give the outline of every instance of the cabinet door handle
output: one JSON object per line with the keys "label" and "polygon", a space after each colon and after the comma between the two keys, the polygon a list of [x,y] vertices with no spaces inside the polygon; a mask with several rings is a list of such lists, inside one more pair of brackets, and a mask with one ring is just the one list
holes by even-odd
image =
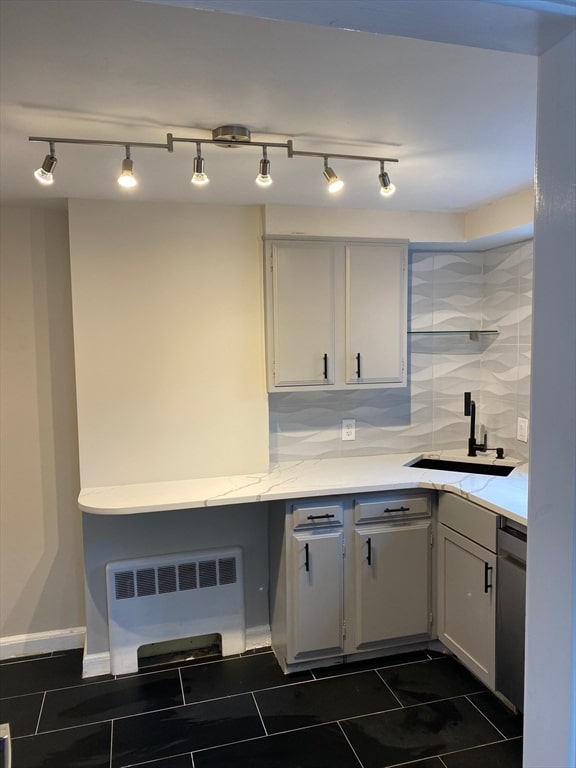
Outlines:
{"label": "cabinet door handle", "polygon": [[324,380],[328,380],[328,355],[325,353],[323,356],[323,372]]}
{"label": "cabinet door handle", "polygon": [[372,550],[371,537],[367,537],[367,556],[366,558],[368,565],[372,565]]}
{"label": "cabinet door handle", "polygon": [[357,353],[356,358],[356,376],[359,380],[361,377],[361,357],[360,353]]}
{"label": "cabinet door handle", "polygon": [[488,594],[488,591],[492,589],[492,574],[493,568],[489,564],[485,562],[484,577],[484,592]]}
{"label": "cabinet door handle", "polygon": [[388,507],[384,509],[384,513],[406,512],[410,511],[410,508],[401,506],[398,508],[388,508]]}
{"label": "cabinet door handle", "polygon": [[307,542],[305,545],[305,568],[306,572],[310,572],[309,548],[309,544]]}
{"label": "cabinet door handle", "polygon": [[309,520],[314,520],[325,519],[334,518],[335,516],[334,514],[326,513],[327,514],[317,515],[310,515],[306,518]]}

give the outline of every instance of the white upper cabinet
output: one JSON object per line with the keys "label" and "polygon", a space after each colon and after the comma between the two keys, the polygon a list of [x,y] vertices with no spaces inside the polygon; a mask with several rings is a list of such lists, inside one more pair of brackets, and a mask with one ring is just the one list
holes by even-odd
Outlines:
{"label": "white upper cabinet", "polygon": [[274,246],[272,251],[273,319],[273,335],[272,342],[275,353],[273,375],[275,387],[290,387],[312,385],[334,385],[334,293],[335,259],[332,245],[286,242]]}
{"label": "white upper cabinet", "polygon": [[406,308],[404,279],[406,272],[406,245],[354,244],[345,247],[346,303],[346,383],[350,385],[379,384],[397,384],[402,382],[406,347]]}
{"label": "white upper cabinet", "polygon": [[377,242],[307,241],[286,239],[268,242],[266,248],[267,360],[269,391],[398,387],[406,384],[407,244],[387,241]]}

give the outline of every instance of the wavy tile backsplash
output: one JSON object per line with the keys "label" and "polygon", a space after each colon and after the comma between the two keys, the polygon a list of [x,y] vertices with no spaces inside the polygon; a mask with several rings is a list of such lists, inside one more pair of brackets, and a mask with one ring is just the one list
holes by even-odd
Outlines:
{"label": "wavy tile backsplash", "polygon": [[[480,253],[414,253],[409,259],[409,330],[460,330],[470,328],[498,328],[499,336],[473,340],[466,336],[428,336],[412,334],[408,337],[408,387],[399,389],[274,393],[269,395],[271,462],[465,447],[469,421],[463,416],[463,392],[470,389],[477,404],[478,422],[487,429],[489,446],[503,446],[508,454],[527,459],[528,445],[515,440],[517,416],[529,416],[533,245],[531,241]],[[343,418],[356,419],[356,440],[344,442],[340,439],[340,423]]]}

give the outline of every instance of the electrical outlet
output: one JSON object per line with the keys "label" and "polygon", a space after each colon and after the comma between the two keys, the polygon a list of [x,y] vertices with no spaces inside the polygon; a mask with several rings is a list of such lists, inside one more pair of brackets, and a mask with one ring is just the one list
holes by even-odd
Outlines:
{"label": "electrical outlet", "polygon": [[342,441],[355,441],[355,419],[343,419],[341,425],[341,437]]}
{"label": "electrical outlet", "polygon": [[520,416],[517,420],[517,440],[523,442],[528,443],[528,427],[529,423],[527,418],[521,418]]}

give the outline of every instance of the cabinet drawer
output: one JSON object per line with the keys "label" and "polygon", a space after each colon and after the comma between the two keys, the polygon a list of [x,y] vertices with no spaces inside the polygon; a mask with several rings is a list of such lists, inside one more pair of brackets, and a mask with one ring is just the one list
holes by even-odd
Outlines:
{"label": "cabinet drawer", "polygon": [[498,521],[498,515],[451,493],[441,493],[439,496],[438,517],[439,522],[447,526],[493,552],[496,552]]}
{"label": "cabinet drawer", "polygon": [[382,495],[358,498],[354,500],[354,523],[370,522],[378,520],[397,519],[411,519],[415,517],[429,517],[431,513],[431,504],[429,494],[409,496]]}
{"label": "cabinet drawer", "polygon": [[309,527],[311,526],[342,525],[344,516],[343,509],[343,505],[341,501],[333,502],[319,501],[321,502],[308,502],[292,504],[290,510],[292,514],[292,524],[294,528],[305,526]]}

